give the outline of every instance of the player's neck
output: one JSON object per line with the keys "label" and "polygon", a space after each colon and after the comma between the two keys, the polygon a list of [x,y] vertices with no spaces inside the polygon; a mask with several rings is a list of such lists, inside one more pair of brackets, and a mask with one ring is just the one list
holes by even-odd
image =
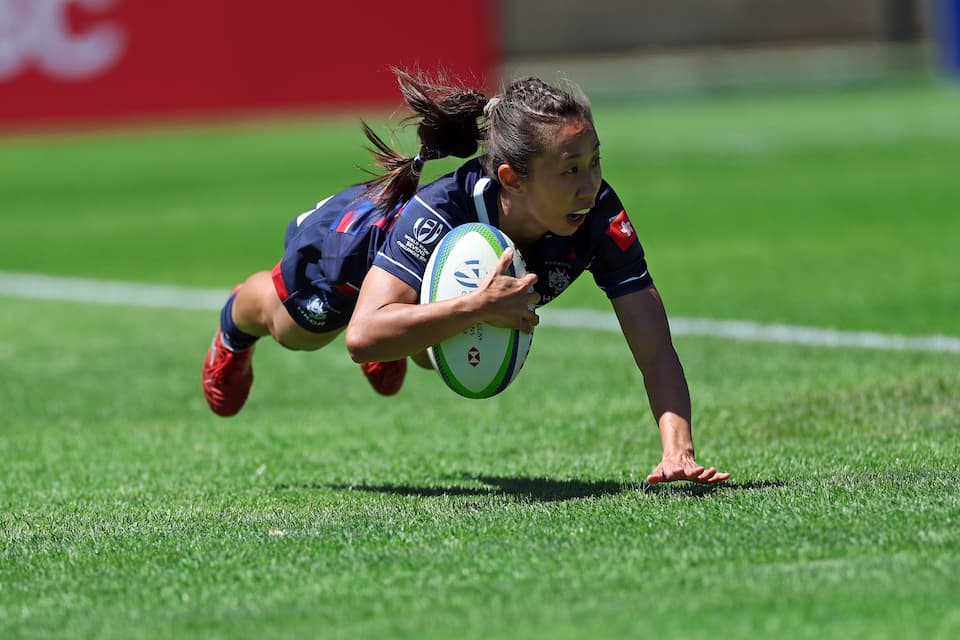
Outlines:
{"label": "player's neck", "polygon": [[511,197],[505,191],[501,190],[498,199],[499,227],[516,245],[521,252],[527,247],[541,238],[545,232],[537,224],[531,224],[533,218],[527,214],[521,201]]}

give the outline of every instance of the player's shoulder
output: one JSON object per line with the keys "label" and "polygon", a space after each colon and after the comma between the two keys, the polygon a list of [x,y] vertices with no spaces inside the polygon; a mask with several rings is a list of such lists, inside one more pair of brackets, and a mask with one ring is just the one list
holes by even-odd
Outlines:
{"label": "player's shoulder", "polygon": [[591,211],[589,217],[589,225],[595,234],[598,232],[602,233],[611,222],[618,216],[624,213],[625,207],[617,194],[607,181],[602,181],[595,205]]}
{"label": "player's shoulder", "polygon": [[476,207],[472,198],[471,191],[477,180],[477,172],[472,161],[468,161],[456,171],[436,179],[420,188],[413,198],[403,205],[373,263],[399,278],[418,291],[426,263],[443,237],[453,229],[465,223],[477,221]]}
{"label": "player's shoulder", "polygon": [[627,254],[643,257],[643,249],[632,221],[624,205],[612,187],[604,181],[598,194],[597,202],[590,215],[589,232],[591,241],[598,255],[614,256],[618,261]]}
{"label": "player's shoulder", "polygon": [[602,180],[600,189],[598,193],[597,200],[594,208],[599,212],[604,213],[612,212],[616,215],[623,207],[622,202],[614,189],[606,180]]}

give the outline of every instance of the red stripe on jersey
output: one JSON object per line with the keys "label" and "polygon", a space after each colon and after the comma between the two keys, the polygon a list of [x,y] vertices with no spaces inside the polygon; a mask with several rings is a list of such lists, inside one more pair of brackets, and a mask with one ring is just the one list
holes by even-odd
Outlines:
{"label": "red stripe on jersey", "polygon": [[335,284],[334,289],[343,295],[350,297],[356,297],[359,292],[359,288],[349,283],[344,283],[342,284]]}
{"label": "red stripe on jersey", "polygon": [[278,295],[283,302],[289,298],[289,293],[283,279],[281,267],[281,262],[278,262],[271,272],[273,283]]}
{"label": "red stripe on jersey", "polygon": [[386,217],[381,217],[370,223],[370,226],[374,226],[382,229],[385,228],[390,220]]}
{"label": "red stripe on jersey", "polygon": [[610,223],[606,233],[617,245],[625,253],[636,241],[636,236],[633,227],[624,209],[617,216],[610,220]]}
{"label": "red stripe on jersey", "polygon": [[336,228],[336,232],[343,233],[347,231],[356,218],[355,213],[356,209],[352,209],[343,214]]}
{"label": "red stripe on jersey", "polygon": [[370,223],[370,226],[375,226],[384,229],[390,229],[399,217],[405,207],[401,207],[394,215],[389,217],[383,216]]}

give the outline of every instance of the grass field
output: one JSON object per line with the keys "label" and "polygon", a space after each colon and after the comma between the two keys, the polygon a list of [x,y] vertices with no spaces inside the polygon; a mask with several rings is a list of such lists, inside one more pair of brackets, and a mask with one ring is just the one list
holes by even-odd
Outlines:
{"label": "grass field", "polygon": [[[627,637],[948,638],[960,637],[960,357],[955,353],[841,349],[680,336],[676,342],[692,388],[698,459],[735,474],[725,487],[647,486],[641,481],[659,458],[659,442],[638,375],[620,335],[541,325],[523,373],[505,394],[486,401],[464,401],[445,389],[433,372],[412,371],[403,393],[391,399],[373,395],[340,344],[315,354],[291,353],[263,342],[256,357],[257,383],[242,415],[226,421],[209,414],[199,390],[199,366],[216,324],[216,312],[0,298],[0,638],[367,638],[623,638]],[[595,104],[606,176],[627,204],[671,314],[910,335],[960,335],[960,117],[958,91],[920,85],[825,94],[726,97],[685,102]],[[288,219],[361,175],[352,164],[368,165],[355,119],[0,139],[0,270],[226,289],[248,273],[274,264]],[[609,309],[587,277],[550,307]]]}

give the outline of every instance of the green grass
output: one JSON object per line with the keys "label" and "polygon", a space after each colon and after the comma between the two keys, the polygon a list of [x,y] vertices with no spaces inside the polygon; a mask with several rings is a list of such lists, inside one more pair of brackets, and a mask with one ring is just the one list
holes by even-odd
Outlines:
{"label": "green grass", "polygon": [[[199,392],[199,366],[217,318],[214,313],[0,299],[0,638],[198,638],[615,638],[648,636],[830,638],[952,638],[960,634],[960,488],[960,371],[957,354],[831,349],[682,337],[676,340],[693,392],[698,458],[735,474],[726,487],[648,486],[641,481],[659,457],[659,439],[622,336],[541,326],[522,376],[502,395],[486,401],[465,401],[442,387],[435,373],[413,370],[401,395],[382,399],[371,392],[339,343],[311,355],[262,344],[256,358],[257,381],[247,408],[230,421],[211,416]],[[867,330],[958,335],[955,244],[958,237],[958,94],[932,87],[855,93],[630,105],[596,105],[608,178],[626,200],[672,313]],[[325,194],[360,177],[349,163],[366,163],[354,122],[0,140],[0,269],[220,287],[275,261],[286,220]],[[586,280],[556,304],[607,307]]]}

